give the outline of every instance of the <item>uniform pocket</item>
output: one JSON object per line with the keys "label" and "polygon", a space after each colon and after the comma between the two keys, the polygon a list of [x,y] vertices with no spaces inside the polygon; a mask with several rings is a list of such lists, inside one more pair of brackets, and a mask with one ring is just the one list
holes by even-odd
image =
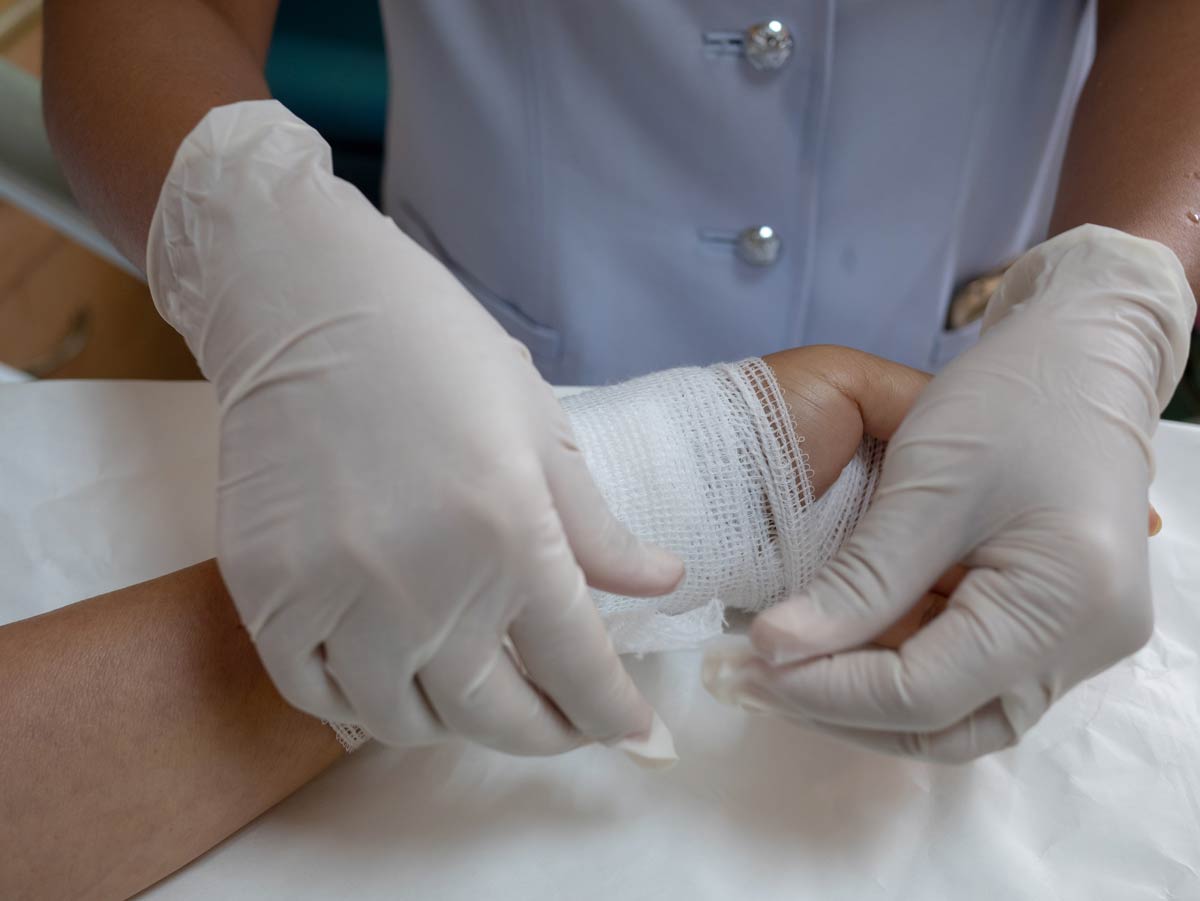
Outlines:
{"label": "uniform pocket", "polygon": [[449,269],[480,303],[505,329],[512,336],[523,343],[529,350],[536,365],[541,369],[558,361],[562,353],[562,336],[557,330],[530,317],[516,304],[496,294],[466,270],[449,260],[445,260]]}
{"label": "uniform pocket", "polygon": [[450,254],[426,221],[410,203],[399,203],[393,214],[401,228],[443,264],[498,322],[510,335],[523,343],[529,350],[536,365],[546,375],[546,369],[559,360],[562,354],[561,333],[554,328],[531,317],[515,303],[494,292]]}

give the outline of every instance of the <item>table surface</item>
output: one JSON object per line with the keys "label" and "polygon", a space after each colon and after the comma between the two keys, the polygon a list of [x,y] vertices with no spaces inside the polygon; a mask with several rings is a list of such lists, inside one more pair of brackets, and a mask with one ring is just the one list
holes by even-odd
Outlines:
{"label": "table surface", "polygon": [[[1158,476],[1151,496],[1166,525],[1150,545],[1158,630],[1144,651],[1073,691],[1017,747],[966,767],[947,768],[883,758],[716,704],[699,688],[697,652],[684,652],[629,662],[631,670],[674,731],[682,762],[666,774],[641,771],[615,753],[592,747],[550,760],[517,759],[462,745],[403,752],[370,745],[147,894],[152,898],[563,898],[927,898],[1200,899],[1200,428],[1165,424],[1156,438]],[[0,585],[0,622],[11,621],[212,556],[215,408],[207,385],[192,383],[56,383],[0,385],[0,421],[7,425],[0,460]]]}

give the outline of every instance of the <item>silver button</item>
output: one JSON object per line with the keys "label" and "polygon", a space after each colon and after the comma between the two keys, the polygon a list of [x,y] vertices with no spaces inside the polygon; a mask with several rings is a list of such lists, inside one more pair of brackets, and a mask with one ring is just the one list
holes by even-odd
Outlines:
{"label": "silver button", "polygon": [[773,70],[782,67],[790,57],[794,43],[790,30],[779,20],[770,20],[766,22],[756,24],[747,29],[744,36],[744,53],[750,64],[757,70]]}
{"label": "silver button", "polygon": [[772,228],[764,225],[751,227],[740,232],[737,238],[736,245],[738,256],[746,263],[757,266],[767,266],[775,263],[779,256],[781,249],[781,240]]}

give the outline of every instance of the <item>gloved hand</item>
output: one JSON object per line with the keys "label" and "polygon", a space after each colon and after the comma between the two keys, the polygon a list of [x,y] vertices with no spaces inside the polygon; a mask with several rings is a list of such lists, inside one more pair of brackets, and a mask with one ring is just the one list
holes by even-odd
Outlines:
{"label": "gloved hand", "polygon": [[[875,501],[855,533],[804,594],[760,615],[751,628],[753,655],[713,655],[706,663],[706,682],[719,698],[781,715],[874,748],[905,755],[959,762],[1011,745],[1069,688],[1142,647],[1152,630],[1145,513],[1153,465],[1150,437],[1185,363],[1195,301],[1178,258],[1165,246],[1113,230],[1085,225],[1028,251],[1010,270],[988,308],[982,340],[929,383],[889,445]],[[860,647],[895,621],[952,565],[961,560],[969,569],[943,614],[896,651]]]}
{"label": "gloved hand", "polygon": [[384,742],[415,746],[454,733],[514,753],[555,753],[590,740],[613,742],[649,732],[654,716],[616,657],[584,584],[633,595],[664,593],[680,581],[682,566],[673,555],[639,544],[614,520],[594,486],[559,406],[522,346],[510,338],[447,271],[331,171],[328,147],[318,134],[274,102],[254,102],[213,109],[181,146],[163,188],[151,227],[146,274],[162,315],[184,335],[219,397],[218,560],[241,615],[279,691],[293,704],[320,717],[363,725]]}

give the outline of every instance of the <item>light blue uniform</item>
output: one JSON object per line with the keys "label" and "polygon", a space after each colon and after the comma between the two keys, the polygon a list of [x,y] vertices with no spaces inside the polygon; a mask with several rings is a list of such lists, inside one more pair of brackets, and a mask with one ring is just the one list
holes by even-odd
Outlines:
{"label": "light blue uniform", "polygon": [[[936,369],[974,340],[977,324],[952,333],[942,329],[955,286],[1009,260],[1044,237],[1071,117],[1094,51],[1095,13],[1093,0],[398,0],[383,0],[392,82],[385,203],[399,224],[447,263],[511,333],[528,345],[542,373],[556,383],[598,383],[671,366],[742,357],[808,343],[846,343],[916,367]],[[742,32],[771,19],[790,31],[791,51],[747,59]],[[779,241],[738,244],[740,234],[767,225]]]}

